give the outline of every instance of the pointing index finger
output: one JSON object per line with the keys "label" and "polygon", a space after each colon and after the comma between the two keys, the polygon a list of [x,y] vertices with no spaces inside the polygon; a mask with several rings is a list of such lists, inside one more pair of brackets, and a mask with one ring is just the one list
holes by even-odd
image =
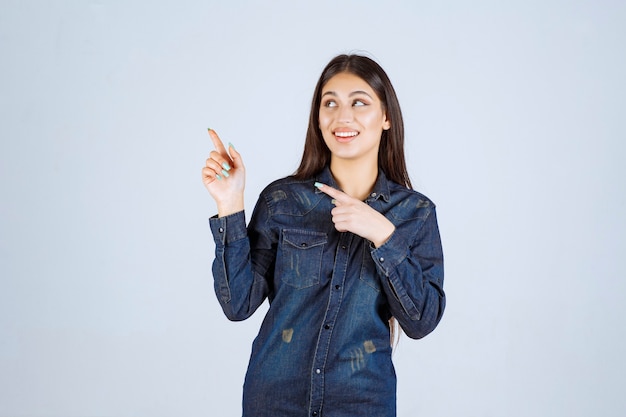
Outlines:
{"label": "pointing index finger", "polygon": [[221,140],[217,134],[213,129],[209,128],[208,131],[214,145],[215,149],[219,154],[223,155],[227,155],[226,149],[225,148]]}
{"label": "pointing index finger", "polygon": [[349,198],[346,194],[341,191],[327,185],[317,182],[314,185],[321,191],[325,193],[334,199],[340,202],[344,201],[347,196]]}

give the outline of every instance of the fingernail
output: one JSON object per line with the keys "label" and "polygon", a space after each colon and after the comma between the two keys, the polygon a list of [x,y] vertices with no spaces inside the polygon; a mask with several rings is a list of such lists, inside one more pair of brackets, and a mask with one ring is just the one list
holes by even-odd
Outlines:
{"label": "fingernail", "polygon": [[322,183],[316,182],[315,181],[314,185],[316,188],[321,189],[321,188],[323,185]]}
{"label": "fingernail", "polygon": [[221,180],[222,179],[220,175],[218,174],[215,175],[215,176],[217,180]]}
{"label": "fingernail", "polygon": [[225,170],[228,171],[232,168],[230,166],[227,162],[223,162],[222,165]]}
{"label": "fingernail", "polygon": [[229,142],[229,147],[235,149],[236,151],[236,149],[233,144]]}
{"label": "fingernail", "polygon": [[206,129],[210,132],[212,129],[210,128]]}
{"label": "fingernail", "polygon": [[225,170],[223,170],[221,171],[223,176],[225,177],[229,177],[229,173]]}
{"label": "fingernail", "polygon": [[336,205],[337,200],[336,199],[332,199],[331,202],[331,204]]}

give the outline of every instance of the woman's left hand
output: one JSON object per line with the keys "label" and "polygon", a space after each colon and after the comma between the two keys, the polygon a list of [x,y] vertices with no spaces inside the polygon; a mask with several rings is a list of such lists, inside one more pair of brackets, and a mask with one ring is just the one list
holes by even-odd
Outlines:
{"label": "woman's left hand", "polygon": [[316,187],[334,199],[335,207],[331,210],[332,220],[337,230],[341,232],[350,232],[360,236],[372,242],[375,247],[379,247],[386,242],[395,230],[395,226],[385,217],[367,204],[346,194],[341,191],[327,185],[316,183]]}

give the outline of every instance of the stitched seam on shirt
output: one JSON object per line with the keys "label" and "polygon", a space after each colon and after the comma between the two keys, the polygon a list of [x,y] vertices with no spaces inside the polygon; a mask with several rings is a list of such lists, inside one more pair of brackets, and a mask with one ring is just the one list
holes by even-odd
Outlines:
{"label": "stitched seam on shirt", "polygon": [[221,260],[220,264],[222,265],[223,283],[220,284],[220,293],[222,293],[224,287],[225,289],[226,287],[227,295],[225,296],[221,294],[222,295],[222,299],[225,303],[229,303],[232,299],[230,287],[228,280],[226,268],[225,257],[225,251],[223,248],[221,251]]}
{"label": "stitched seam on shirt", "polygon": [[[391,278],[389,278],[389,282],[392,289],[397,299],[401,305],[403,309],[407,315],[411,320],[420,320],[421,315],[417,307],[406,293],[401,297]],[[415,314],[410,314],[409,309],[415,310]],[[406,305],[406,304],[409,304],[408,309]]]}

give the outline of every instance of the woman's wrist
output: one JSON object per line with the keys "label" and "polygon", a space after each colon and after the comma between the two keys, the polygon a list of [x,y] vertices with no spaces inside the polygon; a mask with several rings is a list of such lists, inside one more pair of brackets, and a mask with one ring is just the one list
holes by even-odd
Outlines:
{"label": "woman's wrist", "polygon": [[244,210],[244,203],[243,196],[235,199],[231,201],[227,201],[217,202],[218,217],[224,217]]}
{"label": "woman's wrist", "polygon": [[389,222],[383,227],[379,229],[380,231],[371,241],[374,246],[378,248],[387,242],[395,230],[395,226],[391,222],[387,221]]}

